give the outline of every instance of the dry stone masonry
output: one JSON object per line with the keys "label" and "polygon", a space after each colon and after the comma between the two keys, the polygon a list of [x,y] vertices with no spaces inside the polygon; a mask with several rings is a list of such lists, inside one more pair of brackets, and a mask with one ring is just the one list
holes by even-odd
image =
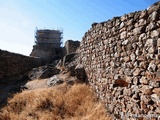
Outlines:
{"label": "dry stone masonry", "polygon": [[34,57],[38,57],[42,59],[43,63],[49,63],[53,61],[54,60],[58,59],[62,57],[62,48],[58,47],[60,48],[55,48],[54,43],[53,45],[51,44],[42,44],[38,45],[34,45],[33,48],[33,49],[30,55],[30,56]]}
{"label": "dry stone masonry", "polygon": [[92,24],[92,28],[91,28],[86,32],[80,45],[80,63],[83,64],[88,77],[88,80],[95,90],[97,94],[102,100],[105,103],[106,107],[110,113],[114,113],[114,116],[118,119],[125,117],[125,118],[148,117],[157,117],[160,113],[160,1],[145,10],[123,15],[122,17],[116,17],[111,20],[105,22]]}
{"label": "dry stone masonry", "polygon": [[79,41],[67,40],[65,43],[66,53],[67,55],[73,53],[75,53],[80,44],[80,42]]}
{"label": "dry stone masonry", "polygon": [[41,65],[41,59],[37,58],[30,57],[14,53],[11,53],[6,51],[0,50],[0,85],[4,83],[8,83],[13,80],[14,81],[21,79],[22,79],[23,75],[28,74],[26,73],[32,69],[32,68],[37,67]]}

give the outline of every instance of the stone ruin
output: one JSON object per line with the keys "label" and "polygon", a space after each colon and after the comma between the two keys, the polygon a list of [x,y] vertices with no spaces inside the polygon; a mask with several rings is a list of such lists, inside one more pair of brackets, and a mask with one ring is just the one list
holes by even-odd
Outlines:
{"label": "stone ruin", "polygon": [[112,19],[104,22],[91,24],[92,26],[85,34],[80,44],[79,53],[79,61],[84,67],[90,84],[96,92],[98,97],[102,100],[106,107],[109,113],[114,114],[115,119],[129,119],[138,117],[149,118],[153,117],[158,118],[160,115],[160,2],[158,2],[153,5],[147,9],[124,15],[120,17],[115,17]]}
{"label": "stone ruin", "polygon": [[61,46],[62,41],[62,37],[63,33],[62,30],[55,30],[45,29],[43,30],[37,30],[35,36],[36,39],[35,44],[33,47],[33,49],[30,55],[30,56],[34,57],[38,57],[41,58],[44,63],[49,63],[53,61],[54,60],[59,59],[63,57],[63,50]]}
{"label": "stone ruin", "polygon": [[[14,77],[18,75],[22,72],[22,68],[24,68],[23,73],[32,68],[43,64],[59,58],[55,58],[58,56],[61,60],[64,56],[63,64],[70,68],[79,64],[85,69],[87,81],[93,88],[98,96],[106,106],[108,112],[116,118],[114,119],[125,119],[138,118],[157,119],[160,114],[160,2],[158,2],[153,5],[147,9],[124,15],[120,17],[115,17],[112,19],[104,22],[91,24],[92,26],[85,34],[80,44],[80,46],[78,49],[78,42],[74,43],[71,41],[67,41],[64,48],[55,46],[51,46],[42,42],[42,41],[34,46],[31,56],[38,57],[40,58],[35,58],[23,56],[2,51],[0,51],[0,59],[4,60],[0,64],[2,70],[0,70],[0,79],[2,82],[2,78],[9,78],[10,76]],[[6,69],[3,65],[7,65]],[[13,72],[5,72],[9,70]],[[70,47],[73,45],[75,47]],[[74,50],[77,54],[73,52]]]}

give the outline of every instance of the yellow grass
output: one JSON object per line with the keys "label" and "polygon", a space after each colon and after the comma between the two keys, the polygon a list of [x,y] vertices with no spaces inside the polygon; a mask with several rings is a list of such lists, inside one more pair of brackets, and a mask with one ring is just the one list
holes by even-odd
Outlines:
{"label": "yellow grass", "polygon": [[33,89],[35,90],[24,91],[21,93],[15,95],[12,99],[8,100],[8,105],[1,109],[0,114],[0,120],[112,120],[106,114],[105,109],[95,96],[92,90],[88,85],[84,84],[76,84],[72,86],[67,86],[66,84],[62,84],[55,87],[49,88]]}

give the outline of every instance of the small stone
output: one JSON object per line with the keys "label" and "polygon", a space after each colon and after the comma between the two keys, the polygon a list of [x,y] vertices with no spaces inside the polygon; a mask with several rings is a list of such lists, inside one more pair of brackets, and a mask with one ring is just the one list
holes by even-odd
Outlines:
{"label": "small stone", "polygon": [[139,27],[138,23],[136,22],[134,26],[135,28]]}
{"label": "small stone", "polygon": [[154,62],[152,62],[149,64],[148,71],[153,72],[155,72],[156,68],[156,66]]}
{"label": "small stone", "polygon": [[149,110],[147,107],[146,103],[142,101],[140,103],[141,109],[143,109],[143,111],[148,112]]}
{"label": "small stone", "polygon": [[150,54],[153,54],[155,52],[155,48],[154,47],[150,47],[148,50],[149,55]]}
{"label": "small stone", "polygon": [[132,81],[132,77],[126,76],[125,79],[126,82],[131,83]]}
{"label": "small stone", "polygon": [[153,22],[151,22],[146,28],[146,32],[149,31],[153,30],[156,26],[157,25]]}
{"label": "small stone", "polygon": [[120,29],[124,27],[124,23],[123,21],[120,25]]}
{"label": "small stone", "polygon": [[155,111],[156,113],[160,114],[160,107],[157,107]]}
{"label": "small stone", "polygon": [[129,96],[131,95],[131,90],[126,88],[124,88],[123,93],[124,95]]}
{"label": "small stone", "polygon": [[159,2],[156,2],[156,3],[147,8],[148,15],[149,14],[150,14],[155,11],[159,10]]}
{"label": "small stone", "polygon": [[132,76],[133,72],[128,68],[125,68],[124,71],[125,74],[129,76]]}
{"label": "small stone", "polygon": [[127,35],[127,32],[125,31],[120,34],[120,39],[125,39]]}
{"label": "small stone", "polygon": [[158,37],[159,36],[159,32],[156,30],[155,30],[151,33],[151,37]]}
{"label": "small stone", "polygon": [[134,17],[134,13],[129,13],[128,16],[129,18],[133,18]]}
{"label": "small stone", "polygon": [[158,55],[160,55],[160,47],[158,47]]}
{"label": "small stone", "polygon": [[135,12],[134,15],[134,21],[138,20],[140,15],[139,12]]}
{"label": "small stone", "polygon": [[114,77],[115,80],[119,79],[119,75],[117,74],[115,74]]}
{"label": "small stone", "polygon": [[148,84],[148,79],[146,77],[142,76],[140,80],[140,83],[143,84]]}
{"label": "small stone", "polygon": [[132,84],[133,88],[132,86],[132,91],[134,91],[133,94],[134,92],[136,93],[132,95],[134,96],[131,97],[136,100],[140,99],[139,98],[139,94],[138,93],[139,91],[138,86],[134,85],[134,87]]}
{"label": "small stone", "polygon": [[127,50],[126,52],[129,56],[130,54],[132,49],[132,45],[131,44],[127,44],[126,48]]}
{"label": "small stone", "polygon": [[106,72],[103,72],[102,74],[102,78],[106,78]]}
{"label": "small stone", "polygon": [[142,26],[146,24],[146,20],[142,19],[141,19],[137,22],[139,22],[138,26]]}
{"label": "small stone", "polygon": [[144,56],[138,56],[138,61],[146,61],[146,57]]}
{"label": "small stone", "polygon": [[137,35],[142,33],[144,27],[139,27],[134,29],[133,28],[133,32],[136,36]]}
{"label": "small stone", "polygon": [[135,43],[133,43],[132,46],[134,49],[137,49],[137,44]]}
{"label": "small stone", "polygon": [[[133,105],[131,108],[133,112],[133,114],[137,115],[139,112],[139,107],[137,103],[133,103],[132,105]],[[131,119],[129,120],[133,120],[135,119]]]}
{"label": "small stone", "polygon": [[130,56],[131,60],[134,61],[135,61],[136,57],[134,53],[133,52]]}
{"label": "small stone", "polygon": [[134,76],[138,76],[140,74],[141,70],[138,68],[136,68],[136,69],[133,73]]}
{"label": "small stone", "polygon": [[127,55],[126,52],[122,52],[121,55],[121,57],[123,57]]}
{"label": "small stone", "polygon": [[147,11],[145,10],[140,13],[141,14],[140,17],[141,18],[145,17],[147,15]]}
{"label": "small stone", "polygon": [[160,78],[160,69],[158,69],[156,73],[156,78]]}
{"label": "small stone", "polygon": [[158,88],[159,87],[159,83],[155,81],[151,81],[150,80],[149,85],[155,88]]}
{"label": "small stone", "polygon": [[128,85],[128,83],[124,80],[116,80],[113,86],[114,87],[127,87]]}
{"label": "small stone", "polygon": [[160,88],[155,88],[151,91],[157,94],[158,95],[160,95]]}
{"label": "small stone", "polygon": [[125,56],[127,57],[124,57],[124,61],[126,62],[130,61],[130,57],[129,56]]}
{"label": "small stone", "polygon": [[131,26],[133,23],[133,19],[132,19],[128,21],[127,24],[129,26]]}
{"label": "small stone", "polygon": [[156,94],[152,94],[151,97],[152,100],[156,103],[160,102],[160,99],[158,95]]}
{"label": "small stone", "polygon": [[157,46],[160,47],[160,38],[158,38],[157,42]]}
{"label": "small stone", "polygon": [[122,43],[122,45],[127,45],[128,43],[128,38],[126,41],[125,39]]}
{"label": "small stone", "polygon": [[114,55],[116,58],[120,57],[120,53],[116,52],[115,53]]}
{"label": "small stone", "polygon": [[50,86],[54,86],[60,84],[64,83],[63,82],[63,81],[59,79],[55,74],[54,76],[50,78],[47,82],[47,85]]}
{"label": "small stone", "polygon": [[151,87],[147,85],[143,85],[140,89],[140,90],[143,94],[147,94],[148,95],[152,93],[152,87]]}
{"label": "small stone", "polygon": [[138,83],[138,78],[136,77],[134,77],[133,82],[134,85],[137,85]]}
{"label": "small stone", "polygon": [[139,40],[143,40],[146,39],[146,33],[142,33],[139,37]]}
{"label": "small stone", "polygon": [[136,60],[133,65],[134,65],[135,68],[139,67],[139,64]]}
{"label": "small stone", "polygon": [[157,17],[157,12],[155,10],[151,15],[150,13],[149,20],[150,21],[155,21]]}
{"label": "small stone", "polygon": [[145,46],[156,46],[157,45],[157,41],[154,39],[148,39],[146,42]]}
{"label": "small stone", "polygon": [[140,50],[137,49],[135,53],[136,53],[137,56],[140,56],[140,52],[141,54]]}
{"label": "small stone", "polygon": [[126,15],[122,15],[124,16],[121,16],[121,21],[125,21],[126,19]]}
{"label": "small stone", "polygon": [[148,103],[151,99],[146,95],[141,95],[140,98],[141,96],[141,101],[145,102],[147,105]]}
{"label": "small stone", "polygon": [[104,44],[107,45],[108,45],[108,39],[106,39],[105,41],[104,39]]}

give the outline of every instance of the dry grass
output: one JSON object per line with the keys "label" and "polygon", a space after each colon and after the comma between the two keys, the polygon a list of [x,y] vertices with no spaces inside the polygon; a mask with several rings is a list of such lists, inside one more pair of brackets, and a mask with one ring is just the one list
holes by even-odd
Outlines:
{"label": "dry grass", "polygon": [[8,100],[8,105],[1,109],[0,114],[0,120],[110,120],[110,118],[106,115],[105,108],[99,103],[92,90],[88,85],[84,84],[76,84],[72,86],[67,86],[66,84],[62,84],[55,87],[49,88],[44,88],[26,91],[24,91],[21,93],[15,95],[12,99]]}

